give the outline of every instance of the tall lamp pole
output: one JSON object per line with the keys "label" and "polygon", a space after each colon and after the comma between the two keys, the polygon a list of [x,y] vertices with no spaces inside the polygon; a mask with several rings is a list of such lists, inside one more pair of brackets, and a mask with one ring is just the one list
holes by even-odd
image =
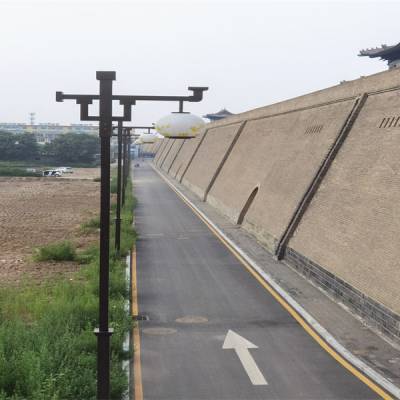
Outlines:
{"label": "tall lamp pole", "polygon": [[[126,180],[129,173],[125,171],[127,167],[126,156],[126,151],[123,151],[123,143],[125,143],[125,138],[128,134],[132,138],[131,131],[135,129],[147,129],[149,134],[151,130],[156,128],[153,126],[135,126],[123,127],[123,121],[118,121],[118,125],[113,127],[113,129],[117,129],[117,133],[115,135],[113,132],[112,136],[117,136],[118,146],[117,175],[117,202],[116,207],[115,230],[115,248],[118,255],[120,251],[121,223],[121,207],[124,203]],[[123,192],[121,188],[123,184]],[[122,196],[122,202],[120,201]],[[123,165],[123,171],[122,168],[122,163]],[[129,166],[128,169],[129,172]]]}
{"label": "tall lamp pole", "polygon": [[[186,96],[159,96],[137,95],[130,96],[124,95],[112,95],[112,83],[116,78],[116,71],[96,71],[96,79],[100,81],[99,94],[88,95],[65,94],[61,92],[56,92],[56,102],[62,102],[66,100],[75,100],[80,107],[80,120],[85,121],[98,121],[101,147],[100,226],[100,260],[99,283],[99,328],[94,329],[98,340],[97,352],[97,400],[109,400],[110,390],[110,340],[113,330],[109,328],[108,319],[109,275],[109,236],[110,214],[110,140],[112,133],[112,121],[131,121],[132,107],[138,101],[170,101],[177,102],[181,105],[184,101],[193,102],[198,102],[202,100],[204,91],[208,89],[207,87],[189,87],[188,90],[193,91],[192,95]],[[123,116],[112,116],[112,100],[118,101],[123,107]],[[99,116],[89,116],[89,106],[94,100],[99,101]]]}
{"label": "tall lamp pole", "polygon": [[116,208],[115,229],[115,248],[118,255],[120,251],[120,235],[121,231],[120,227],[121,223],[121,174],[122,152],[122,143],[123,125],[123,121],[118,121],[118,127],[117,125],[118,131],[117,135],[118,137],[117,141],[118,143],[118,158],[117,163],[118,161],[117,172],[117,203]]}

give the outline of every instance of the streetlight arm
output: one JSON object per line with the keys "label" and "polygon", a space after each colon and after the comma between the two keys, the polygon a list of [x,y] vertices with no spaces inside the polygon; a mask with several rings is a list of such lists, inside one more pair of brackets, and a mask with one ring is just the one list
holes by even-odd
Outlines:
{"label": "streetlight arm", "polygon": [[168,96],[146,95],[139,95],[127,96],[123,95],[117,96],[113,96],[113,100],[119,100],[121,105],[135,105],[137,101],[174,101],[181,102],[185,101],[190,102],[198,102],[202,100],[204,91],[208,90],[208,87],[188,87],[188,89],[194,93],[189,96]]}
{"label": "streetlight arm", "polygon": [[[183,102],[198,102],[202,100],[204,91],[208,90],[208,87],[188,87],[188,89],[194,93],[189,96],[162,96],[140,95],[126,96],[128,95],[112,95],[112,100],[119,101],[121,105],[123,105],[123,116],[113,116],[112,121],[130,121],[132,112],[131,107],[136,104],[137,101],[177,101],[180,105],[180,112],[183,112]],[[65,94],[60,91],[56,91],[56,102],[62,102],[65,100],[75,100],[76,104],[80,105],[81,116],[81,120],[88,121],[98,121],[100,116],[89,116],[88,106],[93,103],[93,100],[100,100],[100,95],[87,95]],[[142,127],[147,129],[149,127]]]}
{"label": "streetlight arm", "polygon": [[65,94],[61,91],[57,91],[56,94],[56,102],[62,102],[65,100],[76,100],[77,105],[78,104],[82,104],[84,103],[88,104],[92,104],[94,99],[95,100],[99,100],[101,96],[97,95],[83,95],[69,94]]}
{"label": "streetlight arm", "polygon": [[187,101],[194,102],[198,102],[202,100],[203,98],[203,93],[208,90],[208,87],[188,87],[188,90],[192,91],[194,95],[190,96],[192,99]]}
{"label": "streetlight arm", "polygon": [[[130,129],[155,129],[155,126],[131,126],[127,127],[129,126],[124,126],[125,129],[129,128]],[[117,129],[119,127],[115,125],[114,124],[113,129]]]}

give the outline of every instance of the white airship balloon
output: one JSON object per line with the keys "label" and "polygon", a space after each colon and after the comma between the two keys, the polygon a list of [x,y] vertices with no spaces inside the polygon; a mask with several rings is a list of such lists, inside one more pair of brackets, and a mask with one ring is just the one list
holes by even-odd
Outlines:
{"label": "white airship balloon", "polygon": [[200,131],[204,127],[205,123],[203,119],[195,115],[188,113],[172,113],[162,118],[156,123],[155,127],[158,132],[165,137],[168,138],[186,139],[195,137]]}

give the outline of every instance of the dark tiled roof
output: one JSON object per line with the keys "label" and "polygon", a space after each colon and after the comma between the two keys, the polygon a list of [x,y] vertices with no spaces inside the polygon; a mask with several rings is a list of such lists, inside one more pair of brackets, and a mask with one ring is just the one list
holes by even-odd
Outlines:
{"label": "dark tiled roof", "polygon": [[384,59],[391,59],[392,55],[396,54],[400,52],[400,43],[396,44],[398,45],[389,46],[385,45],[381,45],[381,47],[374,48],[362,50],[360,50],[359,56],[367,56],[372,58],[379,57],[383,58]]}
{"label": "dark tiled roof", "polygon": [[216,113],[211,114],[207,114],[202,117],[210,119],[215,119],[227,117],[235,114],[233,114],[224,108]]}

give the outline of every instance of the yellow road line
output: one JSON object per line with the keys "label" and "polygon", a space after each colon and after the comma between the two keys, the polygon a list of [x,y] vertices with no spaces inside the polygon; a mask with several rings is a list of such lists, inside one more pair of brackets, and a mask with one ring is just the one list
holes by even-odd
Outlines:
{"label": "yellow road line", "polygon": [[276,299],[303,328],[318,344],[340,364],[385,400],[393,400],[393,398],[375,383],[346,360],[321,338],[318,334],[291,305],[287,303],[285,299],[268,284],[252,267],[208,222],[175,188],[165,177],[154,168],[156,171],[185,204],[199,217],[212,232],[228,249],[240,262],[253,277]]}
{"label": "yellow road line", "polygon": [[[142,376],[141,369],[140,344],[140,338],[139,323],[140,322],[136,321],[132,332],[134,352],[133,357],[133,365],[134,387],[134,400],[143,400]],[[131,259],[132,266],[131,271],[132,275],[131,280],[131,292],[132,312],[132,316],[138,316],[138,304],[137,281],[137,274],[136,251],[133,249]]]}

